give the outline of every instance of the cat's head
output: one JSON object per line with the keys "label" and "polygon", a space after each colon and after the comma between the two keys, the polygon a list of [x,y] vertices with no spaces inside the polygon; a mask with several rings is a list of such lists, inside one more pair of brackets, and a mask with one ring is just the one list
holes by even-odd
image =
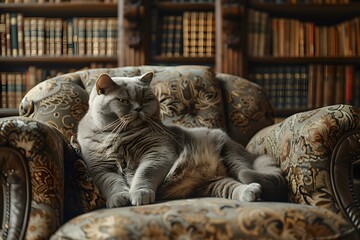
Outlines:
{"label": "cat's head", "polygon": [[92,117],[101,127],[120,120],[129,127],[137,126],[145,123],[150,120],[156,120],[160,119],[160,109],[158,100],[151,90],[150,85],[153,78],[153,72],[148,72],[141,76],[131,77],[111,77],[105,74],[101,75],[97,80],[95,85],[90,95],[89,106]]}

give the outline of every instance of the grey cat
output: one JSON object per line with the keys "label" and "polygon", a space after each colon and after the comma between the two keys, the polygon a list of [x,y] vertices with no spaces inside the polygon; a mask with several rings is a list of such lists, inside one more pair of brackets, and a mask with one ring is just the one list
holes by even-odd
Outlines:
{"label": "grey cat", "polygon": [[107,207],[118,207],[130,204],[135,205],[151,204],[155,201],[200,197],[220,197],[244,201],[271,200],[286,200],[286,182],[276,161],[268,156],[255,156],[250,153],[241,145],[232,140],[225,132],[219,129],[197,128],[188,129],[180,126],[163,124],[160,119],[160,105],[150,86],[154,74],[150,72],[141,76],[135,77],[116,77],[112,78],[105,74],[99,77],[90,95],[89,102],[89,110],[80,122],[78,129],[78,140],[84,158],[92,178],[107,201]]}

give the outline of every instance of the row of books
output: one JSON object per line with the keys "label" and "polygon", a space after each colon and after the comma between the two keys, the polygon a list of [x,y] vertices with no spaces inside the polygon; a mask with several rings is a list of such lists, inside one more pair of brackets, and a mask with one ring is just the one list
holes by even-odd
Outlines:
{"label": "row of books", "polygon": [[118,0],[0,0],[0,3],[117,3]]}
{"label": "row of books", "polygon": [[259,3],[265,3],[286,4],[347,4],[351,1],[347,0],[251,0],[252,2]]}
{"label": "row of books", "polygon": [[214,13],[210,11],[208,12],[186,11],[181,15],[169,15],[163,16],[161,25],[160,44],[160,55],[169,56],[190,56],[194,57],[213,56],[215,52],[215,26]]}
{"label": "row of books", "polygon": [[345,103],[360,106],[360,70],[355,71],[354,66],[350,65],[298,65],[293,66],[264,66],[254,67],[249,75],[249,79],[262,86],[270,98],[274,107],[278,109],[299,109],[316,108],[332,104]]}
{"label": "row of books", "polygon": [[40,68],[33,66],[28,67],[25,72],[0,72],[0,108],[17,108],[25,94],[37,84],[42,81],[46,79],[54,77],[65,73],[74,72],[80,70],[105,67],[106,68],[115,67],[115,64],[105,64],[93,63],[86,67],[79,69],[74,68],[70,69],[48,69]]}
{"label": "row of books", "polygon": [[60,55],[64,54],[73,55],[101,55],[112,56],[116,54],[117,50],[117,30],[118,22],[116,18],[74,18],[68,19],[36,17],[25,17],[20,13],[4,13],[0,15],[0,56],[31,56],[54,55]]}
{"label": "row of books", "polygon": [[297,57],[310,56],[325,57],[334,56],[360,56],[360,17],[344,21],[336,25],[328,26],[321,26],[311,22],[303,22],[296,19],[274,18],[270,18],[268,13],[250,9],[249,12],[248,43],[250,56],[266,56]]}

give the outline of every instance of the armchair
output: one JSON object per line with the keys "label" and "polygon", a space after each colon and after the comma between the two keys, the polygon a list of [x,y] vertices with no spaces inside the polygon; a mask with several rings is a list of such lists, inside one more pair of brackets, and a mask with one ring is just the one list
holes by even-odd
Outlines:
{"label": "armchair", "polygon": [[[62,75],[43,81],[27,93],[19,107],[20,117],[0,118],[0,181],[2,190],[0,197],[0,216],[1,224],[0,235],[2,239],[146,239],[150,238],[161,239],[185,237],[203,239],[311,239],[315,238],[338,239],[359,239],[360,227],[360,173],[360,109],[349,105],[335,105],[295,114],[278,124],[274,124],[271,105],[266,95],[259,86],[239,77],[222,73],[214,73],[210,68],[201,66],[140,66],[84,70]],[[288,202],[263,202],[247,203],[226,199],[206,198],[171,201],[136,207],[132,206],[106,210],[104,200],[89,176],[76,141],[77,124],[86,112],[88,105],[88,94],[98,76],[104,72],[112,76],[130,76],[139,75],[148,71],[154,71],[153,89],[160,102],[163,121],[181,124],[189,127],[202,126],[222,128],[234,139],[256,154],[269,154],[278,159],[288,182]]]}

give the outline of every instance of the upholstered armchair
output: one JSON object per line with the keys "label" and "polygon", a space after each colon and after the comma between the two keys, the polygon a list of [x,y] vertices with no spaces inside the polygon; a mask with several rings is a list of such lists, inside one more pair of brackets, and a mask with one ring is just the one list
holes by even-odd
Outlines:
{"label": "upholstered armchair", "polygon": [[[1,239],[176,239],[182,237],[199,239],[358,239],[360,230],[359,180],[360,176],[360,110],[351,105],[334,105],[296,114],[274,125],[271,103],[262,89],[257,85],[239,77],[221,73],[214,73],[209,67],[195,66],[141,66],[130,67],[84,70],[55,77],[42,82],[27,93],[19,107],[20,117],[0,118],[0,180],[2,189],[0,199]],[[88,109],[88,95],[98,76],[104,72],[112,76],[132,76],[142,74],[152,70],[155,74],[152,87],[161,104],[161,114],[164,122],[180,124],[190,127],[199,126],[224,129],[234,139],[256,154],[270,154],[278,160],[288,182],[288,202],[262,202],[248,203],[225,199],[208,198],[177,200],[142,206],[131,206],[106,210],[104,200],[88,173],[76,140],[77,124]]]}

